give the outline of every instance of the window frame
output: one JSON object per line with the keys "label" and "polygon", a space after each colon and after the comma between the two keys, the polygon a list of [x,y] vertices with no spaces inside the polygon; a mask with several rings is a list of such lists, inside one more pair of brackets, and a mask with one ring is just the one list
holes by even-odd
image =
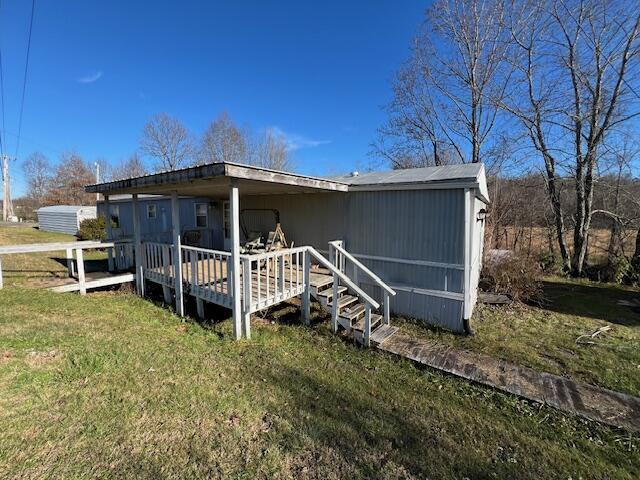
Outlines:
{"label": "window frame", "polygon": [[[157,207],[156,203],[148,203],[147,206],[146,210],[147,214],[147,219],[156,219],[157,217]],[[151,212],[153,212],[153,215],[151,215]]]}
{"label": "window frame", "polygon": [[121,224],[120,220],[120,216],[119,205],[115,204],[116,205],[113,204],[109,205],[109,221],[112,222],[112,228],[117,229],[119,229]]}
{"label": "window frame", "polygon": [[[204,229],[208,228],[209,226],[208,204],[205,202],[198,202],[194,204],[195,228],[199,228]],[[204,206],[204,214],[198,214],[198,206]],[[204,225],[198,225],[198,217],[204,217]]]}

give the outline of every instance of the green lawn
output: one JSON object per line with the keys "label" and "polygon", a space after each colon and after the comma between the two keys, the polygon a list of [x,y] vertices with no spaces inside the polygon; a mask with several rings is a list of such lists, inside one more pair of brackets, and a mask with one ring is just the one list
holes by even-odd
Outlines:
{"label": "green lawn", "polygon": [[[4,281],[5,285],[35,285],[60,277],[67,277],[67,269],[64,251],[21,254],[10,255],[3,259],[2,266]],[[7,245],[34,243],[72,242],[77,240],[74,236],[65,234],[41,231],[36,228],[28,226],[13,226],[9,227],[0,227],[0,246]],[[106,253],[94,250],[86,250],[84,254],[87,271],[102,270],[106,268]]]}
{"label": "green lawn", "polygon": [[[472,336],[463,336],[401,320],[395,323],[415,335],[430,338],[456,347],[479,351],[520,364],[581,380],[608,388],[640,396],[640,311],[617,303],[621,300],[629,302],[637,301],[640,308],[640,294],[638,290],[615,285],[553,278],[544,281],[545,303],[543,307],[524,306],[520,304],[512,306],[495,306],[477,305],[472,322],[476,334]],[[590,340],[595,344],[580,344],[575,342],[580,335],[591,333],[604,326],[611,326],[610,330]]]}
{"label": "green lawn", "polygon": [[231,326],[223,310],[208,312],[217,322],[202,324],[179,319],[166,308],[124,292],[100,292],[83,297],[15,286],[0,292],[0,478],[168,478],[191,477],[236,478],[637,478],[640,471],[640,438],[428,370],[417,368],[410,362],[356,346],[330,333],[326,323],[317,318],[313,328],[301,326],[294,306],[273,312],[268,321],[255,321],[252,341],[232,341]]}

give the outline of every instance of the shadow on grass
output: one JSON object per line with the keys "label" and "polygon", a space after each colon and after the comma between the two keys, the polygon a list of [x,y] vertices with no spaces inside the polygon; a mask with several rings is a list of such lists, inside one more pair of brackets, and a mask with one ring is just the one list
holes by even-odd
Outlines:
{"label": "shadow on grass", "polygon": [[[108,271],[108,261],[105,259],[88,259],[84,258],[85,271],[86,273]],[[58,257],[51,257],[51,259],[58,263],[65,268],[67,268],[67,259]]]}
{"label": "shadow on grass", "polygon": [[619,305],[618,301],[634,302],[640,300],[640,293],[623,289],[614,285],[606,284],[596,284],[564,283],[544,281],[543,287],[545,302],[542,308],[555,312],[564,314],[588,317],[626,326],[640,326],[640,313],[631,306]]}
{"label": "shadow on grass", "polygon": [[439,474],[432,466],[447,464],[452,457],[461,463],[457,466],[449,464],[448,471],[462,470],[470,478],[484,478],[488,473],[489,459],[474,458],[471,454],[461,457],[453,451],[447,452],[448,459],[442,458],[434,459],[430,457],[448,449],[450,445],[444,440],[441,430],[433,428],[433,419],[419,417],[396,402],[386,401],[368,387],[357,380],[341,379],[346,385],[329,384],[320,381],[303,368],[287,367],[276,369],[258,366],[252,373],[258,379],[281,390],[287,399],[287,410],[282,412],[282,405],[276,402],[271,406],[273,411],[293,424],[291,429],[279,432],[278,444],[295,455],[304,437],[308,438],[332,451],[357,472],[347,472],[363,478],[386,478],[389,473],[387,467],[404,470],[417,478],[424,478]]}

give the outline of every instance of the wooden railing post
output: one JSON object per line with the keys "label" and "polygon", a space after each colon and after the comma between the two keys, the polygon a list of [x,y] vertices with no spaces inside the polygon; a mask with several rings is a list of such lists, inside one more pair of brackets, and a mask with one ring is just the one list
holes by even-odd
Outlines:
{"label": "wooden railing post", "polygon": [[[162,245],[162,270],[164,277],[164,282],[167,282],[171,278],[170,273],[170,248],[166,245]],[[163,294],[165,303],[169,305],[172,301],[170,288],[164,283],[162,284]]]}
{"label": "wooden railing post", "polygon": [[[110,204],[108,195],[104,195],[104,200],[105,216],[106,238],[108,242],[113,242],[113,236],[111,220]],[[111,273],[114,269],[114,263],[113,256],[114,252],[117,256],[117,250],[110,248],[107,249],[108,255],[108,269]]]}
{"label": "wooden railing post", "polygon": [[371,326],[371,305],[368,303],[366,303],[365,310],[365,322],[364,335],[363,342],[364,346],[368,347],[370,346]]}
{"label": "wooden railing post", "polygon": [[384,301],[383,305],[384,313],[384,322],[386,325],[390,325],[390,298],[389,293],[385,291],[384,294]]}
{"label": "wooden railing post", "polygon": [[338,329],[338,298],[339,278],[334,271],[333,277],[332,296],[332,329],[333,333],[337,333]]}
{"label": "wooden railing post", "polygon": [[286,285],[285,278],[285,254],[277,254],[274,258],[277,263],[278,261],[278,278],[279,284],[280,294],[284,299],[285,285]]}
{"label": "wooden railing post", "polygon": [[69,277],[73,277],[75,275],[74,266],[73,250],[71,248],[67,248],[66,251],[66,260],[68,272]]}
{"label": "wooden railing post", "polygon": [[79,290],[81,295],[86,295],[86,284],[84,263],[83,254],[83,250],[79,248],[76,250],[77,266],[78,274]]}
{"label": "wooden railing post", "polygon": [[243,318],[243,324],[244,334],[247,339],[249,339],[251,333],[250,320],[252,305],[252,277],[251,260],[248,256],[243,259],[243,300],[242,304]]}
{"label": "wooden railing post", "polygon": [[302,297],[302,320],[305,325],[310,325],[311,320],[310,309],[310,292],[311,288],[310,283],[310,264],[311,266],[310,256],[309,252],[305,250],[303,253],[303,261],[304,265],[303,270],[303,277],[304,291]]}

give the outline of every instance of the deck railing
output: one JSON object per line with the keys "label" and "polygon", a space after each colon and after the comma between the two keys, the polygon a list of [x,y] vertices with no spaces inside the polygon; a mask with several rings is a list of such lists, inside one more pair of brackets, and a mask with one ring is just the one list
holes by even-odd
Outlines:
{"label": "deck railing", "polygon": [[173,287],[175,278],[173,260],[172,262],[174,248],[173,245],[154,242],[142,242],[142,261],[144,277],[148,279],[166,286]]}
{"label": "deck railing", "polygon": [[190,293],[199,298],[231,308],[233,292],[233,282],[229,281],[232,268],[231,252],[213,250],[188,246],[182,246],[182,275],[183,281],[187,286]]}
{"label": "deck railing", "polygon": [[113,253],[113,258],[115,265],[116,270],[123,271],[131,269],[134,265],[134,246],[132,242],[128,241],[114,241]]}
{"label": "deck railing", "polygon": [[306,246],[250,255],[241,255],[242,273],[242,290],[244,310],[248,309],[249,313],[265,308],[302,293],[305,288],[307,277],[305,270],[305,259],[308,254]]}

